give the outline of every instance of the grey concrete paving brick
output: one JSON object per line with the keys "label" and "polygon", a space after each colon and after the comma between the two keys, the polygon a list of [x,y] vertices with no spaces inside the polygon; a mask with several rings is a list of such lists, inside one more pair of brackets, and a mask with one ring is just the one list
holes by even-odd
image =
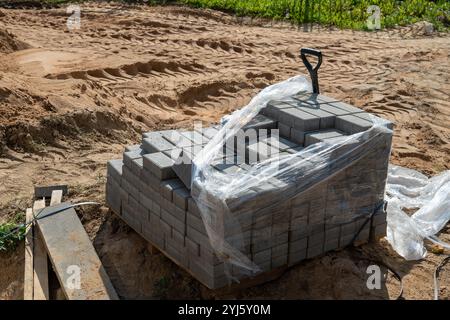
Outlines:
{"label": "grey concrete paving brick", "polygon": [[274,219],[273,222],[272,226],[271,235],[273,237],[282,234],[286,234],[287,236],[287,232],[286,232],[289,228],[289,224],[288,217],[286,217],[280,220]]}
{"label": "grey concrete paving brick", "polygon": [[289,104],[285,102],[272,100],[267,103],[266,107],[262,109],[262,114],[270,118],[275,120],[279,120],[279,111],[282,109],[287,108],[291,108],[293,107]]}
{"label": "grey concrete paving brick", "polygon": [[281,123],[278,124],[279,132],[279,133],[281,137],[290,138],[291,132],[291,127],[292,126],[288,125]]}
{"label": "grey concrete paving brick", "polygon": [[329,241],[325,242],[324,247],[324,252],[326,252],[338,249],[339,247],[339,238],[334,238],[336,239],[330,239]]}
{"label": "grey concrete paving brick", "polygon": [[376,118],[380,119],[381,121],[381,118],[376,117],[376,116],[366,112],[363,112],[361,109],[361,112],[356,113],[352,114],[357,117],[365,120],[371,122],[373,122],[373,119]]}
{"label": "grey concrete paving brick", "polygon": [[142,138],[145,139],[143,138],[153,137],[157,135],[161,135],[161,131],[150,131],[142,133]]}
{"label": "grey concrete paving brick", "polygon": [[127,146],[125,147],[125,151],[123,152],[126,152],[136,150],[142,147],[141,146],[140,144],[134,144],[136,145]]}
{"label": "grey concrete paving brick", "polygon": [[223,272],[217,275],[213,275],[207,272],[201,262],[193,259],[189,261],[189,268],[192,274],[194,274],[198,279],[201,282],[208,287],[213,289],[217,289],[225,286],[229,283],[226,277]]}
{"label": "grey concrete paving brick", "polygon": [[256,237],[252,239],[251,247],[253,252],[258,252],[272,247],[278,245],[289,242],[288,241],[288,234],[287,232],[284,234],[278,235],[273,237],[267,236],[262,239],[257,239]]}
{"label": "grey concrete paving brick", "polygon": [[291,128],[290,137],[291,140],[296,143],[300,145],[303,145],[305,142],[305,138],[306,132],[302,130],[294,129],[296,128]]}
{"label": "grey concrete paving brick", "polygon": [[146,152],[140,148],[135,150],[124,152],[123,155],[123,164],[129,168],[131,169],[132,164],[132,160],[142,157]]}
{"label": "grey concrete paving brick", "polygon": [[340,226],[334,226],[327,228],[326,226],[325,231],[325,242],[331,241],[334,239],[339,239],[340,233]]}
{"label": "grey concrete paving brick", "polygon": [[323,243],[321,245],[317,245],[312,247],[310,246],[308,246],[307,251],[307,258],[310,259],[318,256],[324,253],[323,247]]}
{"label": "grey concrete paving brick", "polygon": [[187,250],[191,257],[196,257],[200,255],[200,245],[194,241],[187,237],[185,237],[185,242]]}
{"label": "grey concrete paving brick", "polygon": [[224,271],[225,269],[224,264],[223,262],[213,265],[215,264],[201,263],[203,262],[201,258],[196,262],[200,262],[201,267],[209,274],[215,278],[219,277],[222,275],[224,275]]}
{"label": "grey concrete paving brick", "polygon": [[244,130],[251,129],[257,130],[262,129],[276,129],[277,127],[277,121],[261,114],[258,114],[245,125],[241,128]]}
{"label": "grey concrete paving brick", "polygon": [[120,191],[120,198],[122,202],[128,202],[129,193],[121,186]]}
{"label": "grey concrete paving brick", "polygon": [[186,222],[186,211],[182,209],[177,206],[172,202],[167,200],[168,199],[163,199],[161,206],[163,208],[166,210],[176,218],[184,223]]}
{"label": "grey concrete paving brick", "polygon": [[319,245],[323,245],[323,244],[325,240],[325,232],[321,232],[310,235],[308,238],[308,246],[310,246],[314,247]]}
{"label": "grey concrete paving brick", "polygon": [[113,177],[116,181],[120,183],[122,174],[122,170],[123,162],[121,159],[116,159],[118,160],[109,160],[107,163],[107,175]]}
{"label": "grey concrete paving brick", "polygon": [[152,230],[152,223],[151,225],[150,221],[143,221],[141,222],[142,228],[141,226],[142,231],[141,233],[145,240],[146,240],[151,243],[154,243],[155,239],[155,236]]}
{"label": "grey concrete paving brick", "polygon": [[288,265],[291,266],[296,264],[305,259],[306,259],[307,255],[307,248],[303,249],[302,250],[289,252],[288,259]]}
{"label": "grey concrete paving brick", "polygon": [[121,203],[120,190],[120,186],[116,183],[112,181],[108,181],[106,185],[106,202],[110,209],[114,211],[115,213],[120,215],[121,211]]}
{"label": "grey concrete paving brick", "polygon": [[[140,191],[141,189],[145,187],[145,183],[138,177],[140,176],[135,175],[130,168],[126,167],[123,168],[123,173],[122,184],[122,186],[125,180],[129,183],[135,188]],[[137,197],[138,197],[137,193],[136,196]]]}
{"label": "grey concrete paving brick", "polygon": [[[142,172],[141,173],[141,182],[148,188],[150,188],[156,192],[156,190],[159,194],[161,180],[153,174],[148,170],[144,168]],[[147,188],[142,188],[145,190]]]}
{"label": "grey concrete paving brick", "polygon": [[122,184],[121,185],[124,190],[125,191],[129,194],[135,195],[139,195],[139,189],[136,187],[126,179],[123,178],[122,180]]}
{"label": "grey concrete paving brick", "polygon": [[188,200],[190,196],[190,192],[183,186],[183,188],[175,189],[173,192],[173,203],[180,208],[185,211],[187,210],[188,206]]}
{"label": "grey concrete paving brick", "polygon": [[[201,128],[200,133],[204,136],[209,139],[211,139],[219,132],[218,127],[214,126],[210,127],[204,128]],[[196,129],[195,127],[194,129]]]}
{"label": "grey concrete paving brick", "polygon": [[185,233],[185,223],[184,223],[180,220],[174,217],[174,215],[173,215],[166,210],[162,208],[161,209],[161,219],[169,225],[173,227],[173,228],[182,233]]}
{"label": "grey concrete paving brick", "polygon": [[336,115],[333,114],[321,109],[312,106],[305,103],[301,103],[297,106],[299,110],[309,113],[315,116],[320,118],[319,128],[321,129],[325,129],[332,128],[335,126],[335,121]]}
{"label": "grey concrete paving brick", "polygon": [[157,216],[150,213],[150,224],[151,230],[148,232],[151,232],[152,243],[156,245],[159,249],[164,249],[165,243],[164,234],[165,236],[164,227],[171,227],[166,224],[163,227],[161,223],[162,220]]}
{"label": "grey concrete paving brick", "polygon": [[160,189],[160,194],[166,199],[172,202],[173,200],[173,192],[177,189],[184,188],[184,184],[182,183],[180,179],[177,178],[175,179],[164,180],[160,182],[160,186],[159,191]]}
{"label": "grey concrete paving brick", "polygon": [[201,213],[195,200],[196,199],[190,198],[188,200],[188,211],[195,216],[199,218],[201,217]]}
{"label": "grey concrete paving brick", "polygon": [[144,149],[146,153],[153,153],[165,151],[175,148],[175,145],[163,138],[159,133],[154,133],[156,134],[146,138],[145,137],[142,141],[142,149]]}
{"label": "grey concrete paving brick", "polygon": [[209,140],[200,133],[196,131],[183,131],[179,133],[191,141],[191,145],[202,145],[208,142]]}
{"label": "grey concrete paving brick", "polygon": [[305,137],[305,146],[308,146],[312,144],[317,143],[324,141],[327,141],[333,138],[338,138],[342,137],[346,135],[345,132],[339,130],[333,129],[326,129],[328,130],[324,130],[316,132],[311,132],[306,134]]}
{"label": "grey concrete paving brick", "polygon": [[173,169],[174,161],[167,156],[161,152],[156,153],[148,154],[143,156],[143,162],[144,168],[148,170],[158,178],[158,179],[163,180],[177,177]]}
{"label": "grey concrete paving brick", "polygon": [[274,137],[273,136],[262,139],[261,142],[265,143],[281,152],[291,149],[296,148],[301,146],[301,145],[290,140],[282,137]]}
{"label": "grey concrete paving brick", "polygon": [[336,107],[351,113],[353,114],[356,113],[363,112],[363,110],[348,104],[341,101],[336,101],[334,102],[329,102],[329,105]]}
{"label": "grey concrete paving brick", "polygon": [[162,202],[158,202],[154,200],[152,200],[152,202],[153,206],[151,211],[156,214],[156,215],[161,216],[161,208],[160,203]]}
{"label": "grey concrete paving brick", "polygon": [[144,181],[143,180],[141,175],[141,186],[142,184],[140,191],[142,193],[147,197],[152,200],[154,200],[157,193],[158,195],[159,193],[159,191],[157,191],[154,189]]}
{"label": "grey concrete paving brick", "polygon": [[279,123],[304,131],[309,131],[318,130],[320,127],[320,118],[311,114],[298,109],[294,107],[290,108],[282,109],[279,112]]}
{"label": "grey concrete paving brick", "polygon": [[141,191],[139,194],[139,200],[140,204],[146,208],[148,210],[153,210],[153,201],[143,193]]}
{"label": "grey concrete paving brick", "polygon": [[263,161],[269,158],[270,158],[270,146],[263,142],[255,142],[248,145],[246,153],[246,157],[245,161],[250,164],[255,163],[259,161]]}
{"label": "grey concrete paving brick", "polygon": [[134,230],[140,234],[141,234],[142,231],[141,226],[141,221],[136,214],[136,209],[131,205],[123,202],[122,207],[122,217],[129,226]]}
{"label": "grey concrete paving brick", "polygon": [[203,222],[202,219],[196,216],[190,212],[188,211],[186,215],[186,222],[187,226],[191,227],[200,232],[201,234],[206,235],[206,230]]}
{"label": "grey concrete paving brick", "polygon": [[181,148],[191,147],[193,144],[191,140],[187,138],[179,132],[175,130],[171,130],[169,131],[165,131],[161,132],[162,136],[176,147]]}
{"label": "grey concrete paving brick", "polygon": [[319,222],[317,223],[309,223],[307,226],[307,233],[308,235],[312,235],[317,233],[324,232],[324,222]]}
{"label": "grey concrete paving brick", "polygon": [[[292,200],[290,204],[291,206],[291,221],[292,219],[291,225],[294,226],[299,223],[307,223],[307,221],[309,214],[310,210],[310,206],[309,201],[305,201],[301,198],[297,198]],[[298,221],[296,220],[299,219]]]}
{"label": "grey concrete paving brick", "polygon": [[171,239],[173,240],[174,247],[175,245],[180,251],[183,250],[184,250],[185,244],[185,237],[184,233],[182,233],[173,228],[172,231],[172,235]]}
{"label": "grey concrete paving brick", "polygon": [[272,269],[278,268],[284,266],[288,264],[288,254],[285,255],[276,257],[272,257],[271,268]]}
{"label": "grey concrete paving brick", "polygon": [[267,272],[271,270],[271,260],[270,260],[257,264],[261,271],[263,272]]}
{"label": "grey concrete paving brick", "polygon": [[211,247],[208,240],[207,244],[200,244],[200,262],[204,263],[206,265],[218,265],[222,263],[223,263],[216,255]]}
{"label": "grey concrete paving brick", "polygon": [[165,250],[168,256],[177,264],[185,268],[188,268],[188,256],[185,250],[178,248],[174,245],[173,239],[169,238],[167,240],[166,238],[166,243]]}
{"label": "grey concrete paving brick", "polygon": [[291,226],[291,228],[289,230],[289,237],[290,241],[295,241],[303,238],[307,236],[309,233],[307,221],[305,219],[305,223],[303,224],[298,224]]}
{"label": "grey concrete paving brick", "polygon": [[243,171],[241,167],[233,163],[234,164],[226,163],[221,163],[213,165],[214,168],[221,172],[225,174],[236,174],[237,172],[241,172]]}
{"label": "grey concrete paving brick", "polygon": [[140,177],[141,173],[143,169],[143,158],[136,158],[138,159],[134,159],[131,163],[131,169],[134,174],[138,177]]}
{"label": "grey concrete paving brick", "polygon": [[310,209],[310,213],[308,217],[308,223],[311,224],[321,224],[323,225],[325,223],[326,211],[324,207],[312,207],[311,205]]}
{"label": "grey concrete paving brick", "polygon": [[293,241],[291,241],[288,243],[289,251],[292,252],[296,252],[307,248],[308,246],[308,238],[306,237],[304,237]]}
{"label": "grey concrete paving brick", "polygon": [[272,257],[276,257],[285,256],[287,257],[289,246],[289,244],[287,243],[283,243],[283,244],[272,247],[271,252]]}
{"label": "grey concrete paving brick", "polygon": [[191,188],[192,174],[192,162],[194,155],[187,149],[179,149],[179,155],[175,161],[173,165],[173,170],[178,178],[183,182],[185,186],[189,189]]}
{"label": "grey concrete paving brick", "polygon": [[353,222],[349,222],[351,223],[342,224],[341,226],[341,230],[340,232],[341,236],[354,235],[354,234],[356,231],[356,224]]}
{"label": "grey concrete paving brick", "polygon": [[165,237],[172,237],[172,226],[168,223],[162,218],[160,218],[160,224],[162,232],[163,233]]}
{"label": "grey concrete paving brick", "polygon": [[252,256],[252,260],[255,264],[259,265],[257,264],[263,263],[267,261],[270,261],[271,257],[271,248],[269,248],[255,253],[254,252]]}
{"label": "grey concrete paving brick", "polygon": [[352,134],[364,131],[372,127],[372,123],[366,120],[359,118],[354,115],[347,115],[343,116],[340,116],[336,117],[336,128],[347,133]]}
{"label": "grey concrete paving brick", "polygon": [[372,218],[372,225],[374,226],[381,225],[386,223],[387,215],[388,214],[384,211],[379,211],[381,212],[377,212]]}
{"label": "grey concrete paving brick", "polygon": [[346,115],[350,114],[354,114],[354,112],[347,110],[342,109],[334,106],[330,104],[320,104],[319,107],[320,109],[332,114],[333,114],[336,116]]}
{"label": "grey concrete paving brick", "polygon": [[337,99],[323,95],[319,94],[311,93],[303,93],[295,95],[293,97],[299,100],[307,103],[313,105],[317,105],[325,103],[335,102],[338,101]]}
{"label": "grey concrete paving brick", "polygon": [[201,248],[202,247],[206,244],[206,245],[209,244],[209,239],[205,232],[203,233],[197,230],[189,225],[187,225],[186,228],[186,236],[195,242],[200,244]]}
{"label": "grey concrete paving brick", "polygon": [[139,194],[135,194],[137,195],[129,195],[128,200],[128,204],[134,209],[133,213],[137,218],[141,219],[141,217],[146,216],[147,216],[147,209],[144,208],[139,202]]}

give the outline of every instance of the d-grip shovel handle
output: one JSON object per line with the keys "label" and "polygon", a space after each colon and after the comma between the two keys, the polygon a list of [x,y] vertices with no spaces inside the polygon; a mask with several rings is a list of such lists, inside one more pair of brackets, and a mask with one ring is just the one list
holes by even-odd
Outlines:
{"label": "d-grip shovel handle", "polygon": [[[321,51],[309,48],[302,48],[300,51],[301,58],[303,62],[310,74],[311,79],[313,88],[313,93],[319,94],[320,93],[318,80],[318,70],[320,67],[322,63],[322,55]],[[318,59],[318,61],[315,67],[313,67],[307,58],[307,54],[308,55],[316,56]]]}

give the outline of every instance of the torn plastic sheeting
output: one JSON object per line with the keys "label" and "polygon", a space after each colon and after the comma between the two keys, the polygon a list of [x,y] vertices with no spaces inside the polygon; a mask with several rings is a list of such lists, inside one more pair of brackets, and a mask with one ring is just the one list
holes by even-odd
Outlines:
{"label": "torn plastic sheeting", "polygon": [[[447,224],[450,219],[450,170],[445,171],[438,175],[429,179],[424,175],[414,170],[393,165],[390,165],[389,170],[386,191],[388,200],[387,215],[388,226],[387,231],[387,238],[394,250],[407,260],[416,260],[424,258],[427,252],[423,242],[425,238],[442,246],[450,249],[450,245],[439,240],[435,235]],[[410,216],[403,211],[403,209],[418,209],[414,214]]]}
{"label": "torn plastic sheeting", "polygon": [[244,191],[268,181],[276,181],[277,196],[266,200],[258,201],[257,205],[258,215],[274,210],[280,204],[298,195],[311,187],[343,170],[362,157],[369,148],[385,143],[386,137],[392,138],[392,132],[386,125],[386,120],[372,116],[373,126],[366,131],[336,139],[332,143],[322,142],[311,145],[296,153],[274,159],[268,159],[252,166],[248,172],[239,172],[225,175],[214,170],[210,164],[220,153],[225,142],[230,140],[235,134],[264,108],[269,101],[285,98],[301,91],[310,91],[310,83],[303,77],[297,76],[273,85],[266,88],[253,98],[248,105],[228,116],[219,131],[197,156],[193,160],[193,175],[191,190],[194,198],[200,210],[211,244],[219,258],[226,262],[239,267],[251,273],[259,272],[261,268],[242,252],[245,241],[243,233],[235,230],[240,230],[242,226],[238,220],[244,213],[239,206],[240,201],[249,202],[257,198],[257,194],[249,195]]}

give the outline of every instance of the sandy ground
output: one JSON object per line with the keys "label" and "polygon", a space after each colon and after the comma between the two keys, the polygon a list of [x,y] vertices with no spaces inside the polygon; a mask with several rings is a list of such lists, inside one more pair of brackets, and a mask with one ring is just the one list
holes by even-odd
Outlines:
{"label": "sandy ground", "polygon": [[[450,168],[450,80],[450,35],[425,35],[420,24],[377,34],[323,29],[310,31],[261,21],[241,21],[222,13],[174,7],[124,7],[108,4],[82,4],[81,29],[71,31],[67,29],[65,8],[39,10],[33,9],[0,10],[0,222],[30,206],[33,185],[64,183],[70,185],[69,201],[96,200],[104,203],[104,188],[107,159],[119,158],[124,146],[139,142],[141,132],[156,129],[192,126],[193,119],[211,123],[244,104],[263,87],[306,71],[297,55],[300,47],[313,47],[323,51],[325,58],[320,73],[322,93],[336,97],[393,121],[396,125],[392,161],[431,175]],[[432,271],[445,256],[431,253],[423,261],[405,262],[383,240],[378,243],[331,253],[296,266],[275,281],[233,294],[231,298],[374,299],[392,299],[397,295],[400,284],[390,275],[381,290],[366,290],[367,266],[378,260],[390,265],[404,277],[405,297],[409,299],[432,299]],[[151,255],[144,240],[102,207],[82,210],[80,216],[121,298],[209,298],[211,294],[162,255]],[[0,298],[11,299],[23,297],[23,243],[14,252],[0,255]],[[442,272],[441,298],[450,298],[450,265]],[[450,242],[450,227],[439,234],[442,239]]]}

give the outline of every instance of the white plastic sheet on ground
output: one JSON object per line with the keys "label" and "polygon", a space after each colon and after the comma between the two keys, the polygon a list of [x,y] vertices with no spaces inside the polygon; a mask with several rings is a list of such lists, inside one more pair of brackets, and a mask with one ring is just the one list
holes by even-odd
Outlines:
{"label": "white plastic sheet on ground", "polygon": [[[310,83],[303,76],[296,76],[285,81],[269,86],[256,95],[246,106],[225,117],[219,131],[193,160],[191,193],[199,208],[212,247],[219,258],[224,261],[227,269],[231,265],[251,274],[259,272],[260,268],[242,250],[243,237],[241,233],[235,231],[231,237],[226,230],[241,230],[240,219],[242,213],[237,209],[241,203],[250,200],[245,191],[260,186],[272,179],[280,182],[278,196],[258,204],[258,214],[276,209],[278,205],[297,196],[303,191],[346,168],[363,157],[370,150],[386,144],[386,139],[392,136],[392,131],[388,127],[386,120],[373,116],[373,126],[368,130],[341,138],[332,142],[323,142],[314,144],[296,153],[273,160],[269,159],[253,165],[250,170],[225,175],[212,168],[211,164],[223,150],[223,144],[231,139],[266,106],[268,101],[282,99],[302,91],[311,91]],[[426,255],[422,239],[427,238],[438,242],[434,236],[445,224],[449,219],[449,196],[450,185],[448,172],[430,179],[412,170],[391,166],[387,188],[388,194],[388,239],[396,251],[407,259],[418,259]],[[411,218],[401,208],[420,207]]]}
{"label": "white plastic sheet on ground", "polygon": [[[449,245],[441,241],[435,236],[445,225],[450,219],[450,171],[445,171],[435,177],[429,178],[422,174],[414,170],[392,165],[390,164],[386,189],[388,203],[387,210],[387,219],[388,223],[387,234],[387,239],[397,253],[407,260],[417,260],[426,257],[426,250],[424,246],[424,239],[428,239],[433,242],[450,249]],[[401,209],[418,209],[415,213],[410,216]]]}
{"label": "white plastic sheet on ground", "polygon": [[[213,169],[211,163],[222,150],[225,142],[229,140],[264,108],[269,101],[283,99],[302,91],[311,91],[311,85],[303,76],[296,76],[285,81],[269,86],[256,95],[248,105],[236,111],[225,118],[219,131],[193,160],[193,167],[191,193],[199,208],[211,245],[218,257],[226,263],[251,274],[259,272],[260,268],[243,252],[242,247],[243,240],[242,233],[236,232],[230,237],[226,232],[230,230],[240,230],[241,226],[239,220],[242,215],[236,208],[240,203],[252,200],[244,193],[251,188],[255,188],[275,179],[280,183],[276,200],[269,198],[267,202],[258,203],[258,215],[276,210],[277,206],[297,196],[305,190],[343,170],[362,157],[372,148],[376,148],[385,144],[387,139],[392,136],[392,131],[388,128],[386,120],[376,117],[372,118],[373,126],[366,131],[343,137],[332,142],[323,142],[314,144],[296,153],[274,159],[269,159],[253,165],[248,171],[225,175]],[[356,217],[341,217],[351,219]]]}

